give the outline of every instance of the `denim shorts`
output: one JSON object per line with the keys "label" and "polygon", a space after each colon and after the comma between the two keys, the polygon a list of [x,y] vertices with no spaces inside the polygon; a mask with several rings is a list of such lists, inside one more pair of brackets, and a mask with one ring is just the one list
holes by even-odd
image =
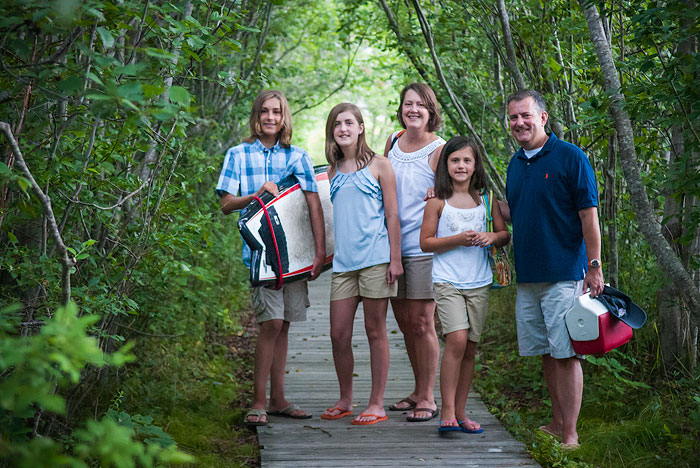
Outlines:
{"label": "denim shorts", "polygon": [[516,318],[519,352],[521,356],[549,355],[554,358],[561,359],[577,356],[573,348],[565,321],[566,312],[573,306],[575,300],[581,293],[583,281],[566,281],[550,283],[519,283],[517,287],[516,310]]}

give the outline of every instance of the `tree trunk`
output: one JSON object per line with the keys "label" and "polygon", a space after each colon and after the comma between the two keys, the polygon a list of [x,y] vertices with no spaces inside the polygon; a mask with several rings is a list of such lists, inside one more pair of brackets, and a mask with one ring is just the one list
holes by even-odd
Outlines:
{"label": "tree trunk", "polygon": [[493,47],[494,52],[493,56],[494,66],[494,83],[501,100],[499,107],[499,123],[503,129],[504,139],[504,147],[507,154],[513,154],[515,151],[509,130],[509,122],[506,103],[507,97],[501,80],[502,80],[500,56],[495,43]]}
{"label": "tree trunk", "polygon": [[[484,156],[484,161],[489,170],[486,172],[488,185],[492,188],[498,199],[505,200],[505,183],[491,160],[479,135],[473,127],[471,120],[466,110],[454,94],[443,73],[439,59],[435,50],[431,28],[424,15],[418,0],[413,0],[412,3],[417,14],[426,43],[430,51],[438,78],[443,87],[447,93],[460,118],[476,141]],[[381,2],[385,4],[384,0]]]}
{"label": "tree trunk", "polygon": [[497,5],[503,34],[504,44],[506,51],[506,65],[514,81],[517,91],[528,89],[525,80],[518,67],[509,20],[508,13],[505,6],[504,0],[498,0]]}
{"label": "tree trunk", "polygon": [[607,236],[606,241],[608,249],[608,258],[606,264],[605,276],[609,283],[614,287],[618,287],[619,282],[618,253],[618,246],[617,239],[618,235],[616,222],[617,214],[616,170],[617,154],[615,140],[615,135],[613,131],[608,141],[608,153],[607,166],[604,173],[604,206],[605,210],[604,219]]}
{"label": "tree trunk", "polygon": [[599,60],[606,90],[610,97],[611,112],[617,130],[621,164],[630,194],[630,199],[634,208],[639,228],[652,250],[662,271],[670,282],[674,283],[683,299],[688,305],[693,319],[697,324],[700,320],[700,293],[679,259],[661,233],[661,227],[654,214],[641,179],[641,175],[635,147],[631,123],[626,107],[625,97],[621,92],[621,85],[613,59],[611,49],[606,39],[600,17],[596,6],[585,0],[579,0],[587,22],[590,35]]}
{"label": "tree trunk", "polygon": [[[140,179],[145,182],[150,179],[153,173],[153,167],[157,160],[157,147],[158,139],[154,138],[149,148],[146,152],[143,159],[139,173]],[[171,63],[176,66],[178,61],[182,45],[183,35],[182,33],[173,42],[173,46]],[[164,80],[164,90],[160,97],[163,102],[169,100],[169,93],[173,83],[173,78],[172,74],[168,74]],[[186,0],[183,9],[183,19],[192,15],[193,7],[191,0]]]}

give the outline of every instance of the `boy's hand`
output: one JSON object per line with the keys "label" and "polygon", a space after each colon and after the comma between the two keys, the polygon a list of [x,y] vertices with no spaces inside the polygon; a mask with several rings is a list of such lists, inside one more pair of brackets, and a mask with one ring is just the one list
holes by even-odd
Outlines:
{"label": "boy's hand", "polygon": [[309,281],[314,280],[321,274],[325,258],[325,255],[316,255],[314,258],[310,275]]}
{"label": "boy's hand", "polygon": [[274,182],[268,181],[262,185],[262,187],[256,192],[256,196],[259,196],[266,191],[270,193],[276,198],[279,194],[279,190],[277,186]]}

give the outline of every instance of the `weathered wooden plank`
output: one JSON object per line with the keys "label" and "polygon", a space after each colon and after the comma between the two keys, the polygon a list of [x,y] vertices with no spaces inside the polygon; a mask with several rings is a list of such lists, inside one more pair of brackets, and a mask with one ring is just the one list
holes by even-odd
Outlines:
{"label": "weathered wooden plank", "polygon": [[[310,306],[306,322],[293,323],[290,329],[285,390],[286,397],[314,415],[312,419],[302,420],[270,416],[268,426],[258,428],[262,466],[268,468],[297,467],[302,466],[315,467],[402,466],[457,466],[477,468],[539,467],[526,452],[523,444],[514,440],[485,407],[477,393],[471,393],[467,406],[468,416],[481,423],[485,430],[483,434],[438,433],[438,419],[421,423],[408,423],[405,412],[387,412],[389,420],[370,426],[352,426],[350,416],[333,422],[320,419],[320,414],[337,400],[339,390],[333,364],[329,328],[329,303],[330,273],[326,273],[316,281],[309,283]],[[390,368],[385,397],[387,405],[412,393],[413,375],[393,313],[388,312],[387,327],[390,350]],[[355,415],[365,408],[370,390],[369,352],[365,331],[361,305],[357,313],[353,333],[353,346],[356,376],[353,380],[353,406]]]}

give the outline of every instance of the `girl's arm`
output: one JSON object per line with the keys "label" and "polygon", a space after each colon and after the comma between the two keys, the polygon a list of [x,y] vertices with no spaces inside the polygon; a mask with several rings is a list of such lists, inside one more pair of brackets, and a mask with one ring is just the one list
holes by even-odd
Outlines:
{"label": "girl's arm", "polygon": [[505,221],[500,209],[500,203],[494,199],[494,203],[491,204],[491,213],[493,220],[493,232],[478,232],[474,237],[474,245],[486,247],[492,244],[497,247],[501,247],[507,244],[510,240],[510,234],[506,226]]}
{"label": "girl's arm", "polygon": [[447,251],[459,246],[471,246],[473,238],[476,233],[473,231],[465,231],[455,235],[446,237],[436,237],[439,219],[445,201],[435,198],[428,200],[424,212],[423,221],[420,234],[420,247],[425,252],[442,252]]}
{"label": "girl's arm", "polygon": [[390,245],[390,263],[387,269],[387,284],[393,284],[399,276],[403,274],[403,269],[401,261],[401,236],[399,219],[398,214],[398,206],[395,177],[391,164],[387,158],[379,156],[375,156],[371,164],[372,166],[371,171],[379,181],[382,191],[383,200],[386,223]]}

